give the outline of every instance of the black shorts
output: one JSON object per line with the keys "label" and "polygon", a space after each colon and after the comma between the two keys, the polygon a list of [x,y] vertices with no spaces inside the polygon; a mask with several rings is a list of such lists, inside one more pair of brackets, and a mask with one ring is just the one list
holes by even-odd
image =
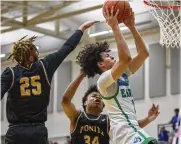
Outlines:
{"label": "black shorts", "polygon": [[158,144],[157,140],[153,140],[148,143],[149,144]]}
{"label": "black shorts", "polygon": [[37,124],[24,124],[10,125],[8,130],[5,136],[5,144],[48,144],[48,134],[47,129],[44,124],[39,123]]}

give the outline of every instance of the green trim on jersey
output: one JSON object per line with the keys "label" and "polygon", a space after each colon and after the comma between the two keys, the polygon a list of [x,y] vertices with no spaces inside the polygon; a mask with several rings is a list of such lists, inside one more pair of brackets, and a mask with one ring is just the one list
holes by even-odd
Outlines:
{"label": "green trim on jersey", "polygon": [[[116,97],[117,97],[117,96],[119,92],[119,84],[117,90],[116,94],[110,97],[105,97],[101,95],[102,98],[106,100],[110,100],[114,98],[115,101],[117,105],[125,117],[128,123],[133,129],[136,133],[137,131],[137,130],[132,124],[129,119],[127,115],[123,110],[120,104],[119,103],[119,102]],[[141,132],[140,131],[140,133],[141,133]],[[144,138],[145,140],[145,137]]]}
{"label": "green trim on jersey", "polygon": [[119,103],[119,102],[115,96],[114,99],[117,105],[125,117],[128,123],[128,125],[130,125],[132,129],[140,135],[144,140],[142,143],[143,144],[148,144],[151,140],[155,140],[154,139],[153,137],[148,137],[148,138],[141,132],[137,130],[138,129],[134,127],[134,126],[130,121],[127,114],[124,112],[120,104]]}
{"label": "green trim on jersey", "polygon": [[116,98],[119,92],[119,84],[117,90],[117,91],[115,95],[108,97],[103,96],[101,95],[102,98],[106,100],[110,100],[111,99]]}
{"label": "green trim on jersey", "polygon": [[138,134],[145,139],[148,139],[139,131],[138,130]]}
{"label": "green trim on jersey", "polygon": [[117,105],[125,117],[128,123],[128,125],[130,125],[133,129],[136,133],[137,131],[137,129],[133,126],[128,117],[128,116],[123,110],[120,104],[119,103],[119,102],[116,97],[114,99]]}
{"label": "green trim on jersey", "polygon": [[134,126],[129,119],[128,115],[124,112],[117,98],[117,96],[119,92],[119,84],[117,90],[116,94],[110,97],[105,97],[101,95],[102,98],[106,100],[110,100],[114,98],[114,100],[116,103],[118,107],[121,111],[126,119],[126,121],[127,121],[129,126],[143,138],[145,140],[141,143],[144,144],[148,144],[150,141],[155,140],[153,137],[149,137],[147,138],[142,132],[138,131],[136,127],[134,127]]}
{"label": "green trim on jersey", "polygon": [[148,144],[150,141],[155,140],[153,137],[149,137],[145,139],[142,143],[143,144]]}

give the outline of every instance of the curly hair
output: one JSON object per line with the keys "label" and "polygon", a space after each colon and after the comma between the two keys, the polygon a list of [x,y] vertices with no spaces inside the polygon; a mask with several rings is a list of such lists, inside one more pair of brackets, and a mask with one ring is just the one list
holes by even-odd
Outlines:
{"label": "curly hair", "polygon": [[82,51],[80,51],[76,59],[78,60],[76,62],[80,65],[81,69],[88,77],[89,79],[89,77],[93,77],[97,74],[101,74],[102,73],[100,69],[97,64],[97,62],[99,62],[103,61],[103,60],[100,54],[103,52],[107,52],[111,51],[109,49],[109,44],[105,41],[106,42],[102,42],[98,43],[98,42],[94,44],[89,44],[84,47]]}
{"label": "curly hair", "polygon": [[82,99],[82,105],[85,112],[86,110],[86,106],[84,104],[86,100],[87,102],[87,99],[88,95],[92,93],[93,92],[99,92],[96,85],[91,85],[87,91],[85,93]]}
{"label": "curly hair", "polygon": [[22,38],[18,41],[13,43],[13,45],[12,52],[8,58],[9,59],[13,58],[12,59],[12,61],[16,60],[18,64],[25,67],[29,67],[29,58],[33,49],[35,48],[36,50],[36,46],[32,43],[35,41],[36,37],[37,36],[34,36],[28,39],[24,40],[25,37],[28,37],[26,36],[22,37],[24,38]]}

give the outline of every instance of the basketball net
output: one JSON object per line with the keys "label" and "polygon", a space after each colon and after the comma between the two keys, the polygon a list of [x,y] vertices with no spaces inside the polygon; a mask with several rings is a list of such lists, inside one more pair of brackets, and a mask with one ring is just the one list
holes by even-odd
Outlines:
{"label": "basketball net", "polygon": [[180,17],[181,13],[180,6],[180,2],[176,1],[160,0],[154,1],[156,0],[144,0],[144,2],[149,10],[158,22],[160,29],[160,43],[161,45],[166,47],[167,48],[171,48],[169,47],[176,48],[174,47],[178,48],[181,47],[181,40],[180,42],[181,36],[181,21]]}

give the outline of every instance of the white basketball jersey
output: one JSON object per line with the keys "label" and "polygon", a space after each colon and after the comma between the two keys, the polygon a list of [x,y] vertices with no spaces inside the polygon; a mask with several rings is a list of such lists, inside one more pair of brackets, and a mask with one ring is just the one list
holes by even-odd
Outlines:
{"label": "white basketball jersey", "polygon": [[110,119],[111,131],[110,130],[111,138],[114,144],[142,144],[147,138],[151,137],[147,134],[139,127],[136,116],[136,112],[134,102],[129,84],[129,82],[128,78],[126,74],[123,74],[117,81],[112,83],[110,86],[105,89],[105,91],[101,91],[99,85],[99,79],[98,82],[98,89],[99,89],[102,96]]}

